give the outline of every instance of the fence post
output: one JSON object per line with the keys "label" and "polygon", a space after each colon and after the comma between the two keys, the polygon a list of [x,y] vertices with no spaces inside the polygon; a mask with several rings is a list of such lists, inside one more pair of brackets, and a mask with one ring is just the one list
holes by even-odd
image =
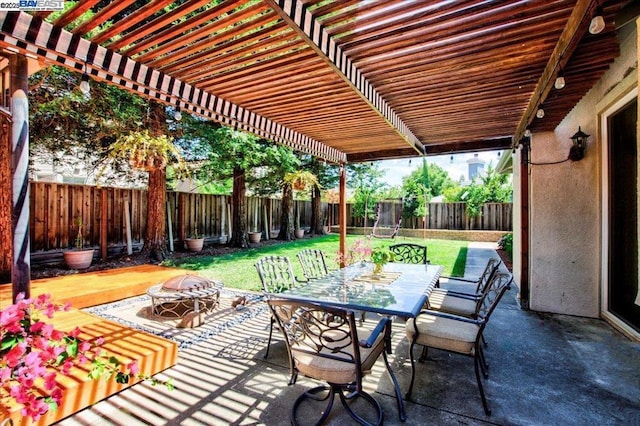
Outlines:
{"label": "fence post", "polygon": [[106,261],[108,256],[108,205],[107,188],[102,188],[101,191],[100,228],[100,243],[101,257],[102,261]]}

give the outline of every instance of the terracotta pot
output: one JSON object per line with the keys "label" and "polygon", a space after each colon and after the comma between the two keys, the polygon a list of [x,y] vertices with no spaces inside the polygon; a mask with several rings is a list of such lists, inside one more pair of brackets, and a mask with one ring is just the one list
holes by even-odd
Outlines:
{"label": "terracotta pot", "polygon": [[194,252],[198,252],[202,251],[204,243],[204,238],[192,238],[184,240],[186,244],[188,250]]}
{"label": "terracotta pot", "polygon": [[88,268],[91,264],[93,259],[94,249],[89,249],[85,250],[72,250],[63,252],[64,261],[70,269],[84,269]]}
{"label": "terracotta pot", "polygon": [[258,243],[260,242],[262,233],[260,232],[249,232],[248,234],[249,242],[252,243]]}
{"label": "terracotta pot", "polygon": [[296,239],[302,239],[304,236],[304,230],[302,229],[296,229],[294,232]]}

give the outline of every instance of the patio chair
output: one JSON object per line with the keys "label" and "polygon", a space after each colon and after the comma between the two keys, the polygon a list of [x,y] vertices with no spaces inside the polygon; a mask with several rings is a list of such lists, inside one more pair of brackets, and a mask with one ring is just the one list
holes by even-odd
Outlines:
{"label": "patio chair", "polygon": [[374,414],[376,419],[372,424],[381,424],[383,415],[381,406],[371,395],[364,391],[362,381],[364,375],[370,373],[377,359],[382,354],[389,375],[395,387],[399,412],[403,414],[401,393],[395,376],[387,359],[387,353],[391,353],[391,320],[386,317],[381,319],[373,331],[368,335],[359,336],[353,311],[349,311],[323,306],[313,303],[282,299],[269,299],[268,304],[283,333],[289,355],[290,379],[288,385],[294,384],[300,373],[310,378],[327,383],[306,391],[295,400],[291,412],[291,424],[298,424],[296,413],[305,400],[310,403],[327,400],[326,406],[321,410],[322,414],[319,420],[304,419],[306,423],[322,424],[330,414],[336,395],[350,416],[362,424],[370,424],[365,418],[353,410],[350,402],[360,398],[374,410]]}
{"label": "patio chair", "polygon": [[427,351],[429,347],[473,357],[476,378],[481,397],[484,410],[487,415],[491,414],[485,395],[481,379],[480,371],[486,379],[488,375],[488,368],[480,342],[485,328],[492,313],[505,292],[511,286],[512,278],[509,274],[499,273],[493,276],[484,293],[475,319],[450,314],[432,310],[425,310],[406,324],[406,334],[411,343],[409,351],[411,360],[412,376],[407,396],[407,400],[411,397],[415,376],[415,362],[413,353],[415,345],[423,346],[421,361],[426,359]]}
{"label": "patio chair", "polygon": [[428,308],[457,315],[473,318],[476,316],[480,301],[487,285],[497,272],[501,262],[499,259],[491,258],[488,262],[483,272],[477,280],[472,280],[461,278],[450,277],[449,280],[455,280],[476,283],[476,289],[472,292],[466,292],[454,291],[449,289],[439,288],[434,289],[429,296],[428,301]]}
{"label": "patio chair", "polygon": [[320,278],[328,274],[328,270],[325,259],[324,253],[318,249],[305,249],[296,254],[302,267],[303,273],[306,279],[309,280]]}
{"label": "patio chair", "polygon": [[[259,276],[263,286],[263,290],[267,298],[273,294],[282,292],[296,286],[300,281],[295,277],[289,258],[284,256],[267,256],[258,260],[255,265]],[[270,322],[270,327],[267,348],[264,358],[268,357],[270,345],[272,340],[273,326],[276,320],[272,315]]]}
{"label": "patio chair", "polygon": [[413,264],[428,264],[427,251],[427,247],[421,245],[410,243],[399,243],[390,246],[389,250],[394,253],[395,257],[394,262],[408,263]]}

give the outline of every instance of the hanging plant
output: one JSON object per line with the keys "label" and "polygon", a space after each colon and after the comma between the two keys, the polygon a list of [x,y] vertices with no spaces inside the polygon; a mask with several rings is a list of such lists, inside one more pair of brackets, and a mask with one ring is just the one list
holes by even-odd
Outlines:
{"label": "hanging plant", "polygon": [[308,187],[319,186],[318,178],[312,173],[308,171],[300,170],[295,172],[287,173],[284,178],[284,183],[290,185],[295,190],[300,191],[305,191]]}
{"label": "hanging plant", "polygon": [[144,130],[130,133],[119,138],[115,143],[110,146],[107,158],[111,160],[128,160],[132,167],[139,170],[149,171],[163,169],[172,164],[177,172],[186,172],[187,168],[186,163],[177,147],[173,143],[173,138],[166,135],[151,135],[148,130]]}

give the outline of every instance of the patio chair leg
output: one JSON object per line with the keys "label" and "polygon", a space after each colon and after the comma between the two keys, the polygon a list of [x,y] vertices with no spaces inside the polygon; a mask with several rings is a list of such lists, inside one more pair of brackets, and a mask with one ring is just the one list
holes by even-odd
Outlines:
{"label": "patio chair leg", "polygon": [[484,339],[484,335],[482,333],[481,337],[483,345],[486,347],[488,346],[488,344],[485,338]]}
{"label": "patio chair leg", "polygon": [[[295,401],[290,414],[291,422],[293,425],[297,425],[296,414],[298,408],[302,401],[308,398],[317,401],[329,400],[320,419],[316,424],[322,424],[326,419],[331,411],[334,401],[335,392],[332,386],[321,385],[305,392],[298,397]],[[326,396],[318,395],[317,394],[323,391],[327,391]]]}
{"label": "patio chair leg", "polygon": [[486,360],[485,356],[484,351],[482,348],[482,346],[478,345],[478,350],[481,362],[482,372],[484,377],[488,379],[488,372],[489,366]]}
{"label": "patio chair leg", "polygon": [[391,366],[388,360],[387,353],[383,351],[383,356],[387,371],[388,374],[394,386],[397,402],[399,419],[403,423],[406,419],[406,415],[405,413],[403,400],[400,387],[396,377],[391,368]]}
{"label": "patio chair leg", "polygon": [[413,339],[412,340],[409,351],[411,364],[411,379],[408,391],[405,396],[408,401],[410,401],[412,390],[414,384],[415,374],[415,360],[413,354],[413,350],[416,343],[415,340],[415,334]]}
{"label": "patio chair leg", "polygon": [[489,416],[491,415],[491,411],[488,405],[484,392],[483,386],[481,381],[480,372],[480,364],[481,362],[477,353],[474,357],[474,361],[475,373],[477,381],[478,386],[480,393],[485,414]]}
{"label": "patio chair leg", "polygon": [[[383,420],[383,413],[382,408],[380,405],[372,396],[365,392],[360,390],[346,398],[343,392],[338,392],[341,402],[344,407],[351,417],[359,423],[363,425],[372,425],[363,418],[352,410],[347,401],[347,399],[351,399],[357,396],[358,397],[362,398],[368,402],[376,409],[377,415],[377,420],[375,424],[377,426],[381,425]],[[316,423],[321,425],[325,418],[324,414],[321,420],[323,421]]]}
{"label": "patio chair leg", "polygon": [[270,347],[272,338],[274,322],[276,322],[272,316],[270,320],[269,333],[268,342],[266,351],[264,357],[264,359],[267,359],[268,357]]}
{"label": "patio chair leg", "polygon": [[419,359],[420,362],[425,362],[427,359],[428,352],[428,348],[427,346],[423,346],[421,355]]}

